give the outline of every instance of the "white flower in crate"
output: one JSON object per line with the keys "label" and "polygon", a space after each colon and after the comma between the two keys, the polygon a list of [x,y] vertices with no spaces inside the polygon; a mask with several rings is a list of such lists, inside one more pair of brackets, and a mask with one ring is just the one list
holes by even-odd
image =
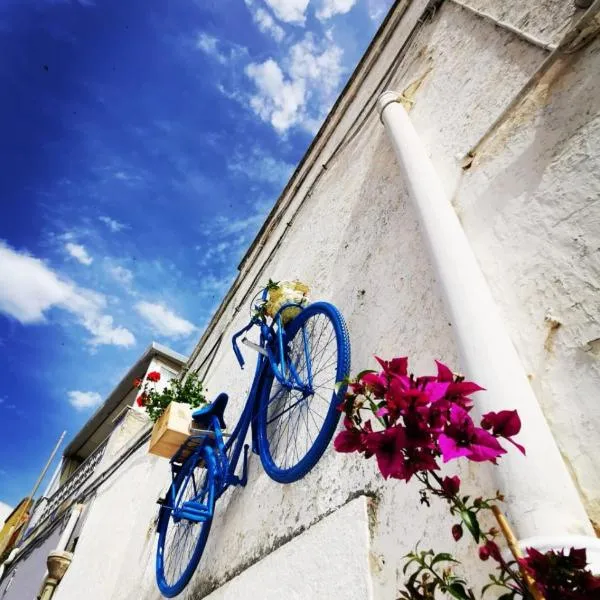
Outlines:
{"label": "white flower in crate", "polygon": [[288,322],[292,319],[300,312],[301,308],[307,305],[309,300],[309,286],[297,280],[293,281],[281,281],[275,284],[271,284],[268,291],[268,297],[265,309],[265,313],[272,317],[286,304],[296,304],[301,306],[292,306],[283,310],[281,314],[283,324]]}

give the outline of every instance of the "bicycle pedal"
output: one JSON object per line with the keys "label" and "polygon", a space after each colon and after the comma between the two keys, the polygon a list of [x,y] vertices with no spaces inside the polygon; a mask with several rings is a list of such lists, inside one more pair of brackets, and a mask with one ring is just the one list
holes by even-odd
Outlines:
{"label": "bicycle pedal", "polygon": [[157,504],[161,505],[161,506],[166,504],[166,497],[159,497],[156,501]]}

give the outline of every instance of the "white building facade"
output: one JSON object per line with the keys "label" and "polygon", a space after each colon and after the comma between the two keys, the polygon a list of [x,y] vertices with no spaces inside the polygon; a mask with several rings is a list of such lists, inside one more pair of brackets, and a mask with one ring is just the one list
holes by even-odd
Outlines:
{"label": "white building facade", "polygon": [[[188,362],[187,368],[200,370],[211,396],[226,390],[231,397],[225,418],[232,423],[240,412],[251,382],[252,368],[240,371],[228,341],[248,320],[251,298],[265,281],[296,277],[312,286],[312,298],[332,301],[344,314],[351,334],[353,373],[375,366],[373,356],[409,356],[415,373],[432,372],[436,358],[471,377],[466,367],[492,364],[499,355],[492,342],[475,362],[467,347],[469,321],[448,295],[446,266],[418,203],[424,200],[394,148],[387,104],[377,101],[385,90],[395,91],[394,104],[407,112],[423,156],[430,161],[441,198],[451,204],[483,280],[499,316],[498,323],[520,363],[506,377],[525,377],[528,390],[504,397],[504,408],[515,408],[535,417],[523,423],[530,458],[512,454],[505,470],[469,465],[459,470],[467,493],[492,496],[500,480],[508,500],[506,511],[520,538],[545,536],[587,545],[590,559],[597,559],[600,522],[600,275],[600,22],[598,0],[585,10],[563,0],[497,3],[490,0],[400,0],[391,11],[242,262],[237,277]],[[331,447],[312,471],[296,484],[281,485],[267,478],[256,455],[250,459],[248,486],[231,490],[220,500],[205,554],[182,598],[219,600],[232,598],[357,599],[393,600],[402,586],[402,557],[416,546],[455,551],[476,578],[482,570],[471,545],[451,541],[451,522],[442,503],[420,506],[417,484],[383,480],[372,461],[335,453]],[[98,489],[80,533],[72,564],[53,597],[59,599],[159,600],[154,580],[156,501],[169,484],[168,461],[147,455],[141,444]],[[472,325],[478,340],[481,324],[475,310]]]}

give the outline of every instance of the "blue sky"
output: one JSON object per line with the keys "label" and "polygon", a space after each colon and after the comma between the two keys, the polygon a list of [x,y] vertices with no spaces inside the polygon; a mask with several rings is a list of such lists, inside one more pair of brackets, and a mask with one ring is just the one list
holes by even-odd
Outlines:
{"label": "blue sky", "polygon": [[153,339],[187,355],[237,272],[238,263],[389,8],[391,0],[51,0],[4,0],[0,5],[0,201],[0,354],[3,373],[0,379],[0,502],[14,506],[29,490],[63,428],[71,438]]}

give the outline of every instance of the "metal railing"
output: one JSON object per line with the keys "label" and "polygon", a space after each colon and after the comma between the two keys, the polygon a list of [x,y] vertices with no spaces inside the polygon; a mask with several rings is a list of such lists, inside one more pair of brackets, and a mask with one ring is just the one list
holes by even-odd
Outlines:
{"label": "metal railing", "polygon": [[91,478],[94,473],[104,454],[108,441],[107,437],[90,455],[46,501],[46,505],[40,515],[25,536],[26,538],[35,529],[57,512],[62,505],[79,491],[85,482]]}

